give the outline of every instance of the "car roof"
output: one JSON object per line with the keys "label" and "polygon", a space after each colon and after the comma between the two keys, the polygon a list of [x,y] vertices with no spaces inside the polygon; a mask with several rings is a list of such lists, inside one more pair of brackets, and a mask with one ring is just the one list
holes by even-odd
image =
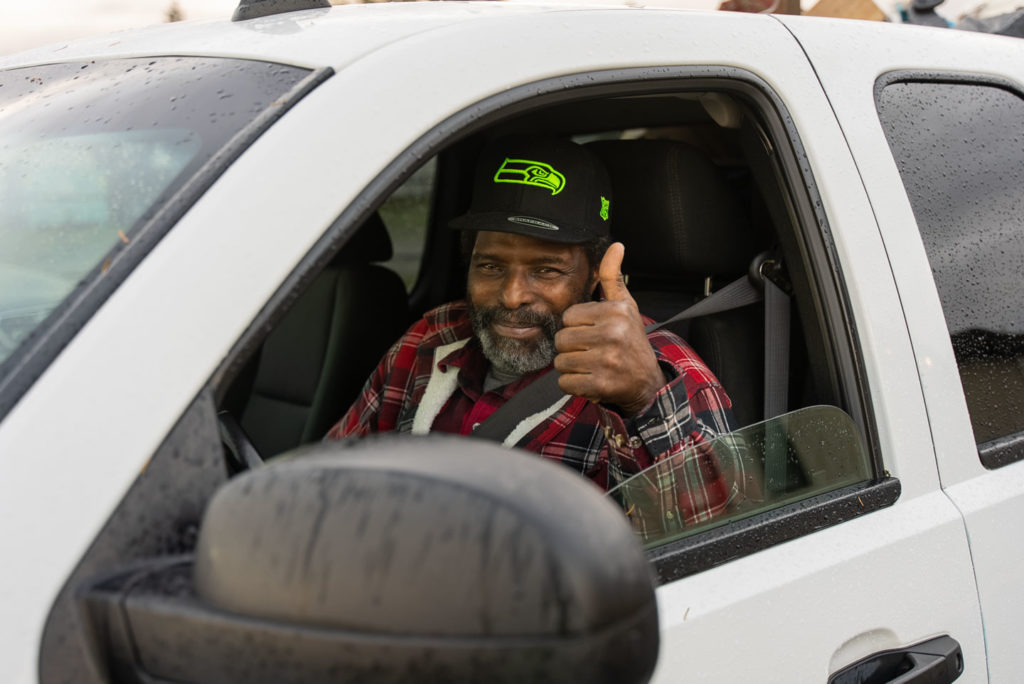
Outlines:
{"label": "car roof", "polygon": [[[681,0],[510,0],[462,2],[376,2],[288,12],[239,22],[225,20],[175,22],[70,41],[0,57],[0,69],[55,63],[122,58],[169,56],[195,56],[261,60],[310,68],[330,67],[338,71],[372,53],[390,46],[423,38],[424,53],[433,52],[438,45],[458,45],[459,38],[514,17],[564,15],[567,30],[584,14],[599,12],[667,12],[709,16],[713,14],[731,23],[763,22],[767,15],[687,9],[672,6]],[[1022,45],[1021,39],[945,29],[846,19],[780,15],[769,15],[795,30],[813,28],[814,34],[855,36],[860,41],[882,47],[894,40],[915,42],[926,49],[967,48],[983,51],[1002,43],[1018,53]],[[432,32],[437,34],[434,41],[424,35]]]}
{"label": "car roof", "polygon": [[[384,46],[417,35],[462,23],[549,12],[573,12],[587,7],[580,5],[491,2],[418,2],[414,3],[376,3],[341,5],[328,8],[288,12],[244,21],[217,20],[168,23],[59,43],[0,58],[0,68],[94,59],[155,56],[215,56],[256,59],[313,68],[329,66],[338,69]],[[591,9],[621,11],[628,8],[593,5]]]}
{"label": "car roof", "polygon": [[[331,67],[338,70],[368,54],[392,44],[447,27],[469,32],[479,25],[515,16],[604,11],[629,12],[661,11],[710,14],[702,10],[667,8],[680,0],[589,0],[589,4],[554,0],[515,0],[507,2],[410,2],[353,4],[290,12],[237,22],[225,20],[175,22],[59,43],[0,58],[0,69],[80,60],[160,56],[184,56],[225,57],[263,60],[310,68]],[[813,22],[823,30],[855,31],[866,40],[891,40],[895,29],[903,40],[914,34],[907,27],[874,22],[785,16],[779,18],[788,24]],[[733,12],[715,14],[727,14],[732,22],[757,21],[764,16]],[[958,33],[964,39],[965,32],[918,28],[917,36]],[[452,35],[447,35],[443,41],[451,45]]]}

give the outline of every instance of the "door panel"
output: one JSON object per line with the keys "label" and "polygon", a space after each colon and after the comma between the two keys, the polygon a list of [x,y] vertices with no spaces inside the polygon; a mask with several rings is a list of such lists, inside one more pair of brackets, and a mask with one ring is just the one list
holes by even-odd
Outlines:
{"label": "door panel", "polygon": [[[1020,424],[1015,395],[1016,375],[962,346],[955,350],[949,336],[977,335],[977,330],[1015,325],[1018,287],[1001,292],[992,271],[1021,253],[1019,244],[997,245],[995,255],[958,275],[972,283],[958,293],[956,265],[985,250],[985,242],[1007,232],[1001,223],[1019,221],[1019,212],[999,210],[1008,193],[1019,192],[1020,146],[1017,137],[1024,70],[1019,43],[959,32],[926,32],[919,41],[881,41],[876,49],[864,49],[865,37],[848,34],[828,36],[808,31],[806,23],[788,22],[818,66],[818,72],[851,142],[889,251],[928,409],[938,468],[946,494],[964,517],[974,564],[986,640],[989,674],[992,681],[1015,681],[1024,665],[1024,656],[1016,645],[1024,603],[1007,571],[1024,563],[1016,523],[1024,517],[1024,467],[1019,463],[987,471],[978,452],[998,453],[1004,444],[993,443],[991,435],[1011,432]],[[836,56],[855,44],[861,46],[861,71],[854,75]],[[974,292],[982,301],[956,302]],[[988,459],[989,466],[1009,462],[1004,458]],[[965,246],[949,255],[943,252],[966,241]],[[1012,283],[1019,281],[1019,268],[1013,265]],[[997,123],[1001,115],[1009,115],[1010,125]],[[1005,313],[984,317],[1001,306]],[[939,99],[928,93],[946,89]],[[994,408],[983,404],[996,395]],[[1014,330],[999,330],[1002,339]],[[999,169],[984,168],[995,160]],[[966,653],[969,674],[972,657]]]}
{"label": "door panel", "polygon": [[911,644],[945,632],[962,644],[967,671],[962,681],[986,681],[983,644],[977,626],[977,604],[963,587],[974,584],[968,563],[940,564],[938,556],[968,556],[958,512],[939,491],[818,532],[660,588],[658,594],[663,643],[655,682],[700,681],[822,682],[831,673],[870,654]]}
{"label": "door panel", "polygon": [[[986,306],[956,305],[956,280],[934,285],[953,262],[977,251],[981,235],[998,233],[997,226],[982,225],[990,217],[976,211],[964,195],[981,190],[981,206],[997,209],[1006,188],[1021,187],[1004,168],[995,174],[984,169],[987,132],[1013,138],[1017,129],[987,130],[985,107],[967,116],[953,110],[978,104],[977,88],[986,86],[997,89],[998,110],[1005,110],[1011,93],[1020,94],[1024,76],[1019,43],[950,30],[921,32],[911,40],[891,40],[893,28],[814,31],[808,22],[785,20],[815,62],[824,87],[851,144],[884,239],[903,306],[927,408],[938,469],[946,493],[964,517],[984,624],[990,680],[1015,681],[1024,663],[1024,657],[1014,645],[1024,611],[1024,601],[1012,585],[1006,569],[1020,566],[1024,559],[1014,524],[1024,516],[1024,470],[1019,462],[989,472],[984,468],[977,443],[991,438],[984,429],[975,435],[963,389],[974,393],[973,411],[986,393],[975,391],[982,374],[959,366],[949,332],[959,332],[964,315],[984,315],[1000,302],[994,281],[985,295],[984,270],[963,274],[974,281],[963,292],[981,289]],[[915,96],[914,88],[901,87],[883,95],[892,83],[933,83],[976,93],[961,98],[951,91],[927,109],[927,98],[901,114],[894,94],[906,99]],[[1019,252],[1017,245],[985,263],[988,270]],[[855,71],[840,56],[859,48],[858,67]],[[971,243],[948,259],[941,253],[961,240]],[[1014,142],[998,145],[997,156],[1021,147]],[[997,411],[991,426],[1014,424]],[[951,138],[949,127],[963,126],[965,135]],[[968,169],[972,183],[957,177],[958,169]],[[965,646],[967,673],[972,674],[972,655]],[[1012,377],[1000,382],[1001,391],[1013,389]],[[1018,316],[1001,315],[1001,324],[1012,325]],[[952,238],[936,239],[951,226],[956,231]],[[1003,220],[1015,218],[1012,212],[1001,212]],[[956,192],[940,192],[948,183]],[[985,373],[999,373],[990,365]]]}
{"label": "door panel", "polygon": [[1024,463],[1020,462],[986,473],[947,488],[947,493],[963,514],[966,521],[984,621],[991,682],[1010,682],[1018,680],[1024,664],[1024,656],[1019,647],[1024,601],[1020,588],[1019,568],[1024,567],[1024,548],[1020,543],[1020,521],[1024,521]]}

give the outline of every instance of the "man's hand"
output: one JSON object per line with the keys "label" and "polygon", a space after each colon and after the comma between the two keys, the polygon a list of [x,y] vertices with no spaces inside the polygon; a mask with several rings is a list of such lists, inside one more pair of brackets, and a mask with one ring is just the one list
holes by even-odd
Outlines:
{"label": "man's hand", "polygon": [[564,327],[555,336],[556,355],[553,366],[561,373],[559,385],[563,392],[599,402],[617,405],[628,417],[634,415],[647,406],[666,381],[644,330],[644,324],[636,304],[626,288],[621,269],[625,246],[617,241],[608,248],[599,266],[598,275],[605,297],[604,301],[583,303],[570,306],[563,314]]}

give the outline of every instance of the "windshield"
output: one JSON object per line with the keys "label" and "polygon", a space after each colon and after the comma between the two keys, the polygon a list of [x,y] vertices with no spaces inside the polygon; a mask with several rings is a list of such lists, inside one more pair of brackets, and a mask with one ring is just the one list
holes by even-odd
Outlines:
{"label": "windshield", "polygon": [[105,273],[120,247],[128,244],[217,152],[307,75],[309,70],[251,61],[193,58],[148,58],[39,66],[0,72],[0,365],[80,286]]}

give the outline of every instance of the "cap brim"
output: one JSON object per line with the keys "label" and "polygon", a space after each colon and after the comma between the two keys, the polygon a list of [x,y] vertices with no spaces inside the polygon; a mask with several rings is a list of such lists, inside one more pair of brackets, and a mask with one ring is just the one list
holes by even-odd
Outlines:
{"label": "cap brim", "polygon": [[448,225],[451,230],[476,231],[488,231],[518,234],[558,243],[578,244],[586,242],[594,237],[581,230],[555,224],[542,218],[504,212],[471,212],[450,220]]}

